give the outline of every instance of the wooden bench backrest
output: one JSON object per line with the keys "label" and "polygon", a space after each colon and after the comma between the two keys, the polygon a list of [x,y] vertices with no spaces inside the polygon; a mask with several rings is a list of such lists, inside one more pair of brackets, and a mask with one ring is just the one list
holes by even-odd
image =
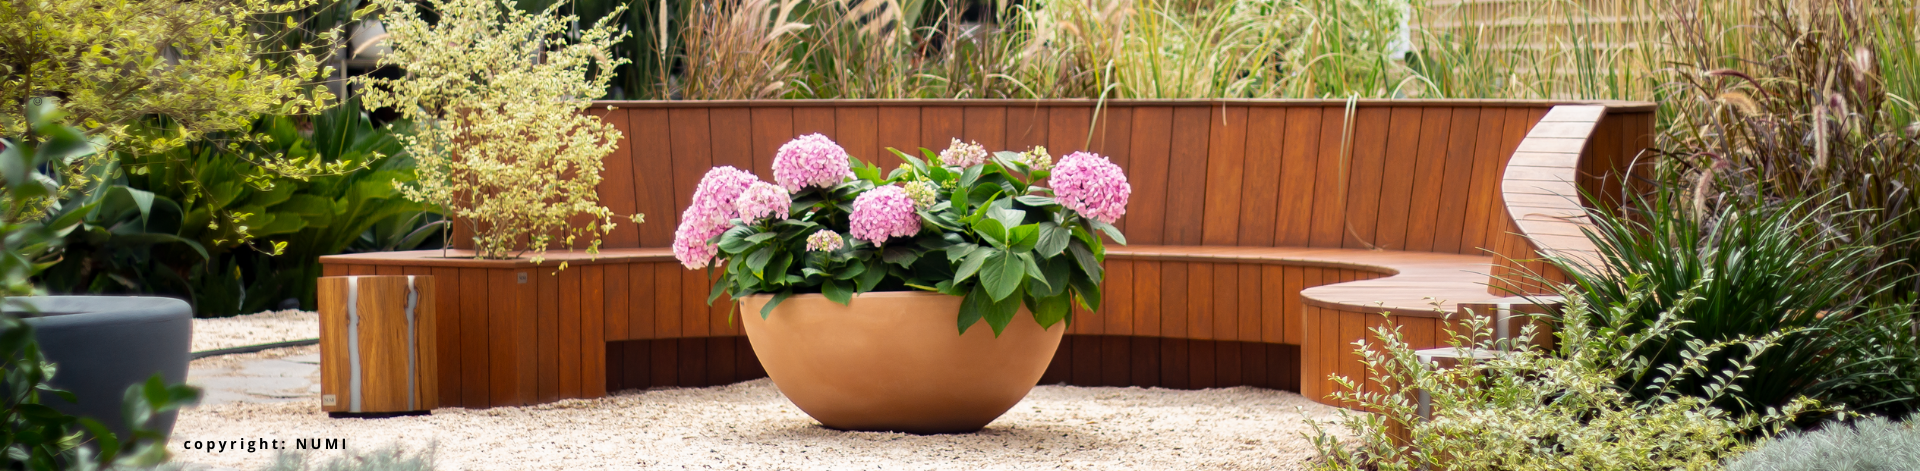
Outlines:
{"label": "wooden bench backrest", "polygon": [[[797,135],[816,132],[832,137],[857,157],[891,166],[899,162],[883,149],[944,148],[951,137],[975,140],[995,150],[1045,145],[1057,157],[1081,149],[1105,154],[1128,171],[1134,192],[1128,215],[1119,223],[1131,242],[1148,244],[1331,247],[1485,254],[1509,229],[1498,192],[1505,162],[1554,103],[1533,101],[1358,101],[1350,116],[1346,101],[1111,101],[1100,107],[1089,101],[914,100],[908,101],[607,102],[593,109],[625,133],[618,151],[607,158],[599,197],[618,214],[645,213],[647,224],[624,224],[606,240],[606,248],[669,247],[678,218],[703,173],[717,164],[746,168],[769,180],[771,160],[778,146]],[[1618,154],[1624,146],[1617,137],[1591,151]]]}

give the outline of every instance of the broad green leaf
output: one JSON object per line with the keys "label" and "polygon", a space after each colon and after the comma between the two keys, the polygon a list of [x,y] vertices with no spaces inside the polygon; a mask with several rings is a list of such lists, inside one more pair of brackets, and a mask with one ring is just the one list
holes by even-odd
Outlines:
{"label": "broad green leaf", "polygon": [[1069,279],[1073,273],[1072,262],[1062,257],[1047,259],[1038,261],[1041,273],[1034,276],[1035,282],[1029,284],[1029,291],[1036,296],[1053,296],[1065,291],[1070,283]]}
{"label": "broad green leaf", "polygon": [[838,273],[833,275],[832,278],[842,280],[852,280],[868,271],[866,265],[862,264],[852,263],[841,268]]}
{"label": "broad green leaf", "polygon": [[904,266],[909,266],[919,258],[919,254],[911,248],[903,245],[895,244],[883,248],[881,252],[881,258],[888,263]]}
{"label": "broad green leaf", "polygon": [[719,239],[718,246],[721,251],[731,254],[735,254],[744,252],[754,246],[757,243],[746,240],[751,232],[751,229],[739,226],[735,226],[722,234]]}
{"label": "broad green leaf", "polygon": [[[766,265],[770,262],[774,252],[773,247],[761,247],[746,258],[747,265],[752,271],[755,277],[765,279]],[[779,272],[774,273],[779,274]]]}
{"label": "broad green leaf", "polygon": [[988,293],[994,301],[1005,300],[1018,289],[1020,284],[1024,281],[1026,273],[1026,263],[1012,253],[1008,252],[1000,252],[990,256],[984,263],[980,273],[982,283],[987,289]]}
{"label": "broad green leaf", "polygon": [[1023,225],[1027,212],[1022,210],[1012,209],[1009,200],[998,200],[992,204],[987,213],[989,218],[997,220],[1005,227],[1011,228]]}
{"label": "broad green leaf", "polygon": [[1024,294],[1014,294],[1000,300],[992,302],[983,313],[984,318],[993,329],[997,338],[1010,323],[1022,304]]}
{"label": "broad green leaf", "polygon": [[1039,223],[1039,238],[1035,245],[1034,250],[1039,256],[1047,258],[1055,257],[1065,250],[1068,244],[1072,239],[1071,231],[1062,227],[1051,221]]}
{"label": "broad green leaf", "polygon": [[828,280],[822,286],[822,292],[825,297],[834,302],[844,305],[849,305],[852,297],[854,293],[849,288],[837,280]]}
{"label": "broad green leaf", "polygon": [[1052,197],[1037,195],[1024,195],[1015,198],[1016,201],[1029,206],[1040,207],[1052,205],[1056,204],[1056,200]]}
{"label": "broad green leaf", "polygon": [[1071,277],[1070,283],[1082,307],[1088,310],[1097,312],[1100,308],[1103,294],[1099,285],[1091,280],[1081,277]]}
{"label": "broad green leaf", "polygon": [[1116,242],[1122,245],[1127,245],[1126,239],[1117,228],[1107,223],[1096,220],[1089,219],[1088,221],[1091,226],[1112,238]]}
{"label": "broad green leaf", "polygon": [[965,297],[959,311],[957,322],[959,331],[962,335],[973,325],[982,319],[989,306],[993,304],[983,287],[976,284],[973,289]]}
{"label": "broad green leaf", "polygon": [[1037,298],[1036,308],[1033,312],[1033,317],[1043,329],[1050,328],[1055,324],[1068,319],[1072,311],[1072,303],[1070,295],[1064,292],[1049,296]]}
{"label": "broad green leaf", "polygon": [[707,300],[707,305],[712,306],[714,301],[718,299],[723,294],[727,292],[729,284],[723,279],[713,283]]}
{"label": "broad green leaf", "polygon": [[779,236],[779,232],[762,232],[745,237],[745,241],[750,243],[757,244],[761,243]]}
{"label": "broad green leaf", "polygon": [[1007,248],[1011,237],[1006,228],[1000,221],[993,219],[983,219],[973,224],[973,229],[995,247],[1003,249]]}
{"label": "broad green leaf", "polygon": [[884,263],[877,259],[870,259],[865,267],[865,270],[858,279],[857,292],[870,292],[884,279],[888,271]]}
{"label": "broad green leaf", "polygon": [[1082,272],[1091,278],[1097,280],[1102,278],[1102,272],[1100,261],[1082,244],[1078,243],[1074,243],[1069,246],[1068,250]]}
{"label": "broad green leaf", "polygon": [[957,270],[953,281],[957,284],[965,281],[973,276],[983,265],[988,258],[996,254],[1000,253],[1000,251],[992,248],[978,247],[968,254]]}
{"label": "broad green leaf", "polygon": [[964,170],[957,184],[957,188],[973,188],[984,170],[984,166],[973,166]]}
{"label": "broad green leaf", "polygon": [[1035,247],[1039,239],[1039,226],[1036,224],[1025,224],[1027,225],[1016,226],[1009,230],[1009,239],[1008,244],[1011,250],[1024,253],[1032,251]]}

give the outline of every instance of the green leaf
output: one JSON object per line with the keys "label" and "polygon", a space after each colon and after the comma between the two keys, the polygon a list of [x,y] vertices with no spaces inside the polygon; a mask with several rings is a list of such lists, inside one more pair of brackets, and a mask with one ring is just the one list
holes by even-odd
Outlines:
{"label": "green leaf", "polygon": [[998,200],[993,203],[987,212],[988,217],[992,219],[997,220],[1005,227],[1011,228],[1023,225],[1027,212],[1022,210],[1012,209],[1010,200]]}
{"label": "green leaf", "polygon": [[1022,304],[1023,295],[1016,294],[993,302],[989,305],[983,314],[984,318],[993,329],[996,337],[1000,335],[1010,323]]}
{"label": "green leaf", "polygon": [[1122,245],[1127,245],[1126,239],[1117,228],[1107,223],[1096,220],[1088,219],[1088,223],[1093,227],[1112,238],[1116,242]]}
{"label": "green leaf", "polygon": [[973,229],[995,247],[1005,249],[1008,247],[1011,236],[1004,225],[1000,221],[993,219],[982,219],[973,224]]}
{"label": "green leaf", "polygon": [[762,232],[760,233],[754,234],[745,238],[745,241],[750,243],[757,244],[761,243],[779,236],[779,232]]}
{"label": "green leaf", "polygon": [[729,284],[723,279],[713,283],[707,301],[707,306],[712,306],[714,301],[718,299],[720,296],[728,291]]}
{"label": "green leaf", "polygon": [[984,263],[980,273],[982,285],[986,287],[988,293],[994,301],[1004,300],[1017,290],[1020,284],[1025,281],[1026,271],[1026,263],[1012,253],[1008,252],[1000,252],[990,256]]}
{"label": "green leaf", "polygon": [[1023,195],[1014,199],[1016,201],[1029,206],[1038,207],[1048,206],[1056,204],[1055,198],[1041,195]]}
{"label": "green leaf", "polygon": [[1058,255],[1065,250],[1072,238],[1071,231],[1051,221],[1039,223],[1039,238],[1034,248],[1035,252],[1042,257],[1050,258]]}
{"label": "green leaf", "polygon": [[822,292],[825,297],[834,302],[844,305],[849,305],[852,297],[854,293],[849,288],[837,280],[828,280],[822,286]]}
{"label": "green leaf", "polygon": [[784,291],[775,294],[771,300],[764,306],[760,313],[763,319],[766,319],[767,317],[773,309],[793,294],[791,291]]}
{"label": "green leaf", "polygon": [[723,251],[730,254],[735,254],[743,252],[754,246],[756,242],[748,241],[747,238],[752,229],[740,226],[735,226],[722,234],[718,243],[718,247]]}
{"label": "green leaf", "polygon": [[1070,277],[1070,282],[1076,295],[1076,298],[1080,303],[1082,307],[1090,311],[1099,311],[1103,294],[1100,286],[1091,280],[1083,277]]}
{"label": "green leaf", "polygon": [[1016,226],[1009,230],[1009,245],[1013,251],[1020,252],[1029,252],[1034,249],[1039,239],[1039,226],[1036,224],[1025,224],[1027,225]]}
{"label": "green leaf", "polygon": [[1098,280],[1102,278],[1102,274],[1100,262],[1091,251],[1090,251],[1082,244],[1078,243],[1074,243],[1069,246],[1068,250],[1082,272],[1094,280]]}
{"label": "green leaf", "polygon": [[865,271],[858,279],[857,292],[870,292],[884,279],[888,271],[885,266],[884,262],[876,259],[870,259],[865,267]]}
{"label": "green leaf", "polygon": [[1044,297],[1057,295],[1063,292],[1068,288],[1073,271],[1072,262],[1061,258],[1053,258],[1038,261],[1040,273],[1032,275],[1035,279],[1033,283],[1029,283],[1029,291],[1036,296]]}
{"label": "green leaf", "polygon": [[881,257],[885,262],[903,266],[908,266],[918,259],[920,254],[910,247],[900,244],[894,244],[886,247],[882,249]]}
{"label": "green leaf", "polygon": [[[755,251],[746,258],[747,266],[751,269],[755,277],[765,279],[765,268],[772,258],[774,251],[772,247],[768,246],[759,249]],[[779,272],[774,273],[779,274]]]}
{"label": "green leaf", "polygon": [[973,276],[983,265],[988,258],[996,254],[1000,253],[1000,251],[992,248],[976,246],[975,250],[968,254],[957,270],[953,281],[957,284],[965,281]]}
{"label": "green leaf", "polygon": [[1055,324],[1068,319],[1072,312],[1071,296],[1064,292],[1049,296],[1037,298],[1036,308],[1033,312],[1033,316],[1037,323],[1044,329],[1050,328]]}
{"label": "green leaf", "polygon": [[957,185],[960,188],[972,188],[979,178],[984,170],[984,166],[973,166],[964,170]]}
{"label": "green leaf", "polygon": [[986,312],[993,303],[981,285],[975,285],[971,291],[965,297],[960,308],[957,323],[959,331],[962,335],[973,325],[983,318]]}
{"label": "green leaf", "polygon": [[840,269],[838,273],[832,276],[833,279],[844,280],[851,280],[865,273],[868,269],[864,264],[848,264]]}

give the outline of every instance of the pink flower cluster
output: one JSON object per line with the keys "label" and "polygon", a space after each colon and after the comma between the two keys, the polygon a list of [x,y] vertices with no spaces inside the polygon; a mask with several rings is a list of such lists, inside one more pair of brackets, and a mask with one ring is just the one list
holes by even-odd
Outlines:
{"label": "pink flower cluster", "polygon": [[819,252],[832,252],[844,248],[844,240],[839,234],[831,230],[821,230],[812,234],[806,239],[808,251]]}
{"label": "pink flower cluster", "polygon": [[956,138],[951,141],[950,147],[942,151],[938,155],[940,165],[964,168],[984,164],[988,159],[989,153],[984,147],[976,142],[964,143]]}
{"label": "pink flower cluster", "polygon": [[825,136],[817,133],[798,137],[785,144],[778,150],[773,163],[774,180],[790,192],[797,192],[807,187],[829,188],[853,177],[847,153],[843,148]]}
{"label": "pink flower cluster", "polygon": [[1061,159],[1051,173],[1049,180],[1058,202],[1065,207],[1075,210],[1083,216],[1111,224],[1124,215],[1131,191],[1131,187],[1122,169],[1104,157],[1089,152],[1074,152]]}
{"label": "pink flower cluster", "polygon": [[697,269],[709,264],[717,252],[717,245],[709,241],[727,230],[736,214],[736,199],[758,180],[754,175],[730,166],[712,168],[702,179],[695,192],[692,202],[682,215],[673,244],[673,250],[677,259],[690,269]]}
{"label": "pink flower cluster", "polygon": [[855,199],[850,216],[850,236],[878,244],[895,237],[911,237],[920,230],[920,220],[911,197],[901,187],[888,185],[875,188],[864,193]]}
{"label": "pink flower cluster", "polygon": [[747,224],[753,224],[777,215],[777,219],[788,219],[789,209],[792,203],[790,194],[787,190],[776,185],[756,180],[739,197],[735,202],[735,209],[739,217]]}

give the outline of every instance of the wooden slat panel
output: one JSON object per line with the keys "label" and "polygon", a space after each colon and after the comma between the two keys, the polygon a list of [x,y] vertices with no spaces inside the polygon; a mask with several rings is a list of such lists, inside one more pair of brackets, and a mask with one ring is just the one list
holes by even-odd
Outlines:
{"label": "wooden slat panel", "polygon": [[716,108],[711,110],[709,118],[711,161],[714,166],[731,166],[742,170],[753,171],[756,167],[754,160],[752,122],[751,110],[746,108]]}
{"label": "wooden slat panel", "polygon": [[1263,343],[1250,343],[1242,344],[1239,356],[1242,363],[1242,380],[1248,385],[1265,388],[1274,389],[1278,388],[1271,375],[1271,367],[1268,363],[1269,352],[1274,346]]}
{"label": "wooden slat panel", "polygon": [[459,311],[461,326],[461,405],[468,408],[484,408],[492,405],[489,393],[490,366],[488,352],[490,348],[488,319],[490,298],[486,294],[488,290],[485,269],[458,269],[458,277],[461,295]]}
{"label": "wooden slat panel", "polygon": [[[515,302],[512,324],[515,332],[515,346],[517,396],[524,403],[532,403],[538,399],[538,374],[540,369],[539,336],[539,286],[536,280],[540,270],[519,268],[500,270],[504,274],[498,275],[510,279]],[[521,282],[523,272],[526,282]]]}
{"label": "wooden slat panel", "polygon": [[[1375,231],[1379,221],[1382,179],[1387,159],[1386,147],[1389,139],[1392,122],[1393,110],[1386,108],[1364,108],[1357,111],[1349,173],[1347,202],[1346,208],[1348,227],[1342,246],[1348,248],[1372,248],[1376,240]],[[1401,156],[1396,154],[1395,159],[1397,164]]]}
{"label": "wooden slat panel", "polygon": [[452,268],[432,268],[431,273],[436,279],[436,294],[435,305],[437,318],[436,329],[437,334],[436,345],[438,353],[440,404],[447,406],[464,405],[462,380],[465,372],[462,363],[465,352],[462,325],[466,321],[461,309],[465,294],[457,269]]}
{"label": "wooden slat panel", "polygon": [[1321,119],[1319,108],[1287,108],[1285,137],[1282,143],[1283,150],[1275,234],[1275,246],[1305,247],[1310,243],[1314,200],[1320,193],[1315,190]]}
{"label": "wooden slat panel", "polygon": [[[614,264],[606,266],[605,280],[602,286],[605,302],[603,337],[609,342],[631,339],[630,319],[631,311],[630,270],[637,264]],[[613,369],[611,364],[608,369]]]}
{"label": "wooden slat panel", "polygon": [[[878,142],[877,109],[870,107],[856,107],[848,106],[835,108],[836,131],[834,140],[855,157],[868,162],[882,163],[884,168],[891,168],[900,162],[889,152],[885,152]],[[768,154],[769,160],[772,154]]]}
{"label": "wooden slat panel", "polygon": [[1303,326],[1302,320],[1304,304],[1300,294],[1302,289],[1309,287],[1306,275],[1309,268],[1299,267],[1285,267],[1282,271],[1284,276],[1282,292],[1284,310],[1283,319],[1283,343],[1297,345],[1303,345],[1303,339],[1310,330],[1306,330]]}
{"label": "wooden slat panel", "polygon": [[1189,345],[1189,340],[1182,338],[1169,338],[1161,340],[1160,382],[1164,387],[1172,389],[1188,389],[1191,382],[1191,372]]}
{"label": "wooden slat panel", "polygon": [[1206,108],[1185,107],[1174,109],[1169,154],[1167,203],[1163,244],[1200,245],[1203,241],[1203,223],[1205,216],[1205,191],[1207,187],[1208,135]]}
{"label": "wooden slat panel", "polygon": [[396,266],[390,266],[385,265],[374,267],[374,274],[381,276],[395,276],[402,275],[402,267]]}
{"label": "wooden slat panel", "polygon": [[1498,213],[1491,207],[1498,199],[1495,195],[1501,177],[1493,173],[1499,161],[1506,158],[1500,147],[1508,113],[1500,109],[1486,109],[1480,113],[1480,124],[1475,133],[1476,137],[1471,169],[1469,196],[1463,230],[1461,253],[1480,255],[1490,246],[1489,225],[1488,220]]}
{"label": "wooden slat panel", "polygon": [[346,268],[347,275],[356,276],[372,276],[377,274],[376,267],[369,265],[348,265]]}
{"label": "wooden slat panel", "polygon": [[1239,320],[1239,284],[1237,280],[1238,272],[1237,267],[1230,263],[1214,263],[1207,264],[1213,273],[1210,299],[1211,303],[1211,321],[1209,338],[1217,340],[1237,340]]}
{"label": "wooden slat panel", "polygon": [[1242,190],[1247,157],[1245,153],[1249,113],[1247,108],[1231,106],[1207,112],[1209,125],[1207,154],[1205,158],[1206,184],[1204,191],[1204,218],[1202,224],[1202,243],[1209,245],[1237,245],[1239,241],[1242,201],[1246,196]]}
{"label": "wooden slat panel", "polygon": [[1265,306],[1263,290],[1264,286],[1261,266],[1253,264],[1241,264],[1236,266],[1239,297],[1235,311],[1238,319],[1233,330],[1236,334],[1235,340],[1251,342],[1261,341],[1264,333],[1263,319]]}
{"label": "wooden slat panel", "polygon": [[651,341],[647,340],[632,341],[622,342],[626,365],[623,370],[624,388],[629,389],[646,389],[653,385],[651,373]]}
{"label": "wooden slat panel", "polygon": [[1189,263],[1184,266],[1186,273],[1186,297],[1184,318],[1185,334],[1180,338],[1197,339],[1213,339],[1213,310],[1216,299],[1213,264],[1207,263]]}
{"label": "wooden slat panel", "polygon": [[876,128],[879,148],[894,148],[913,155],[920,155],[919,149],[933,144],[922,141],[920,131],[921,109],[917,107],[880,107],[878,111],[878,122]]}
{"label": "wooden slat panel", "polygon": [[1345,237],[1346,158],[1341,151],[1345,136],[1345,108],[1322,108],[1318,156],[1318,173],[1314,176],[1316,197],[1313,204],[1313,215],[1311,221],[1309,247],[1339,247]]}
{"label": "wooden slat panel", "polygon": [[1361,357],[1352,342],[1365,338],[1365,331],[1367,324],[1367,315],[1343,311],[1338,313],[1339,328],[1338,333],[1340,355],[1337,358],[1334,371],[1352,381],[1357,385],[1364,385],[1366,379],[1361,362]]}
{"label": "wooden slat panel", "polygon": [[963,121],[964,117],[962,108],[954,107],[926,107],[921,110],[921,134],[920,145],[936,150],[947,148],[951,140],[957,138],[965,140]]}
{"label": "wooden slat panel", "polygon": [[1450,134],[1439,186],[1436,226],[1433,230],[1432,251],[1463,254],[1469,246],[1463,244],[1468,209],[1470,205],[1472,182],[1472,171],[1475,159],[1476,139],[1480,134],[1481,110],[1477,108],[1464,107],[1454,109]]}
{"label": "wooden slat panel", "polygon": [[[751,170],[763,180],[772,181],[771,164],[780,146],[797,136],[793,131],[793,118],[792,109],[776,107],[759,107],[751,109],[752,129],[752,153],[755,158],[755,167]],[[637,351],[647,351],[645,348]]]}
{"label": "wooden slat panel", "polygon": [[682,326],[684,319],[682,315],[682,285],[684,268],[674,264],[654,264],[654,292],[656,296],[654,312],[655,330],[654,338],[675,338],[685,336],[685,331]]}
{"label": "wooden slat panel", "polygon": [[1098,315],[1103,318],[1104,329],[1102,333],[1110,335],[1132,335],[1134,331],[1134,288],[1133,273],[1136,262],[1129,261],[1109,260],[1106,264],[1105,278],[1102,284],[1102,300],[1101,311]]}
{"label": "wooden slat panel", "polygon": [[838,141],[838,134],[835,109],[831,107],[819,107],[804,106],[793,108],[793,128],[795,136],[816,133],[821,134]]}
{"label": "wooden slat panel", "polygon": [[1054,107],[1049,110],[1046,145],[1051,152],[1062,156],[1072,152],[1086,150],[1089,144],[1088,139],[1091,127],[1092,109],[1088,107]]}
{"label": "wooden slat panel", "polygon": [[659,294],[656,290],[654,267],[662,264],[634,264],[629,267],[629,278],[628,282],[629,304],[627,311],[629,320],[627,338],[636,340],[656,338],[657,312]]}
{"label": "wooden slat panel", "polygon": [[649,372],[651,379],[650,384],[654,387],[683,385],[679,378],[679,339],[661,339],[651,341],[649,358],[651,365]]}
{"label": "wooden slat panel", "polygon": [[647,223],[636,226],[641,247],[663,247],[671,244],[680,209],[685,208],[675,196],[684,192],[689,199],[694,188],[690,182],[680,190],[677,178],[660,178],[662,171],[673,176],[672,170],[679,168],[673,163],[669,134],[669,118],[667,110],[649,110],[629,110],[630,132],[627,140],[633,147],[630,169],[633,182],[646,182],[635,187],[636,210],[647,216]]}
{"label": "wooden slat panel", "polygon": [[963,125],[963,132],[968,140],[978,142],[990,152],[1006,150],[1019,151],[1025,149],[1017,149],[1009,148],[1006,144],[1007,109],[1002,107],[969,107],[964,110]]}
{"label": "wooden slat panel", "polygon": [[490,269],[482,271],[488,317],[488,338],[489,404],[495,406],[515,406],[528,403],[528,398],[519,397],[520,361],[521,350],[518,344],[521,337],[515,322],[518,312],[517,291],[514,286],[517,282],[511,270]]}
{"label": "wooden slat panel", "polygon": [[1131,369],[1131,343],[1127,337],[1121,336],[1102,336],[1100,340],[1101,350],[1101,375],[1100,386],[1119,387],[1133,385],[1130,377]]}
{"label": "wooden slat panel", "polygon": [[1104,356],[1099,336],[1079,336],[1073,344],[1073,350],[1070,383],[1079,386],[1099,386],[1104,369],[1102,363]]}
{"label": "wooden slat panel", "polygon": [[1414,175],[1412,199],[1406,233],[1406,250],[1423,252],[1432,250],[1439,211],[1440,195],[1444,180],[1445,160],[1448,154],[1453,123],[1453,109],[1436,107],[1424,109],[1420,148]]}
{"label": "wooden slat panel", "polygon": [[1072,356],[1072,344],[1079,336],[1066,336],[1062,340],[1038,384],[1048,385],[1065,383],[1069,381],[1071,376]]}
{"label": "wooden slat panel", "polygon": [[1404,340],[1412,349],[1423,349],[1440,347],[1441,343],[1436,341],[1436,334],[1439,324],[1439,319],[1410,317],[1396,317],[1395,321],[1399,325]]}
{"label": "wooden slat panel", "polygon": [[1183,342],[1188,346],[1189,370],[1190,379],[1185,388],[1200,389],[1217,387],[1217,342],[1197,341]]}
{"label": "wooden slat panel", "polygon": [[581,269],[561,270],[556,279],[559,308],[557,312],[558,370],[558,395],[563,399],[580,398],[583,391],[582,380],[582,326],[584,314],[581,299],[583,295]]}
{"label": "wooden slat panel", "polygon": [[678,357],[679,385],[690,387],[703,387],[711,385],[707,381],[708,371],[706,367],[707,352],[706,344],[712,340],[708,338],[684,338],[677,341]]}
{"label": "wooden slat panel", "polygon": [[1158,244],[1172,240],[1164,237],[1167,225],[1169,181],[1168,175],[1173,113],[1171,108],[1138,108],[1134,110],[1133,137],[1131,144],[1133,165],[1128,171],[1133,191],[1127,216],[1130,242],[1145,244]]}
{"label": "wooden slat panel", "polygon": [[703,270],[683,270],[678,274],[681,278],[681,308],[678,312],[681,316],[681,335],[687,337],[702,337],[711,335],[711,328],[709,307],[704,303],[710,288]]}
{"label": "wooden slat panel", "polygon": [[1162,262],[1161,267],[1161,283],[1152,285],[1152,289],[1160,291],[1160,328],[1159,335],[1170,338],[1189,338],[1189,320],[1192,316],[1189,295],[1190,268],[1188,264],[1176,262]]}
{"label": "wooden slat panel", "polygon": [[707,367],[708,373],[707,384],[718,385],[729,384],[739,381],[736,369],[736,356],[738,349],[736,343],[740,341],[742,337],[715,337],[706,345],[708,352],[706,356],[708,358]]}
{"label": "wooden slat panel", "polygon": [[1242,183],[1244,191],[1238,230],[1238,246],[1274,246],[1274,218],[1278,211],[1283,149],[1282,145],[1285,134],[1285,110],[1281,108],[1259,107],[1249,110],[1244,153],[1246,159]]}
{"label": "wooden slat panel", "polygon": [[1301,394],[1312,400],[1321,401],[1327,392],[1322,380],[1324,375],[1322,367],[1322,357],[1327,355],[1324,351],[1333,339],[1320,337],[1316,335],[1321,331],[1321,317],[1316,307],[1307,306],[1302,308],[1302,316],[1305,328],[1315,332],[1316,336],[1308,336],[1302,347],[1301,375],[1303,379],[1300,389]]}
{"label": "wooden slat panel", "polygon": [[1129,355],[1131,368],[1129,374],[1131,384],[1160,384],[1161,339],[1146,337],[1134,337],[1129,339]]}
{"label": "wooden slat panel", "polygon": [[[581,272],[581,322],[580,343],[582,362],[581,373],[581,396],[589,398],[606,396],[606,328],[607,306],[605,288],[608,278],[605,265],[587,265],[579,268]],[[613,265],[624,269],[626,265]]]}
{"label": "wooden slat panel", "polygon": [[1406,231],[1413,192],[1415,173],[1425,117],[1419,108],[1395,108],[1392,112],[1391,124],[1395,130],[1389,137],[1386,152],[1390,160],[1385,167],[1380,188],[1378,218],[1374,239],[1375,246],[1387,250],[1405,250]]}
{"label": "wooden slat panel", "polygon": [[[1162,332],[1162,315],[1163,307],[1160,288],[1164,281],[1161,262],[1147,261],[1132,262],[1133,271],[1132,291],[1133,301],[1133,335],[1150,336],[1159,336]],[[1137,370],[1136,375],[1140,374]]]}
{"label": "wooden slat panel", "polygon": [[1246,385],[1242,370],[1244,361],[1243,356],[1243,346],[1251,344],[1230,342],[1216,342],[1214,346],[1215,352],[1215,381],[1216,387],[1228,387]]}
{"label": "wooden slat panel", "polygon": [[1047,145],[1050,107],[1026,106],[1014,106],[1007,108],[1007,120],[1005,145],[1010,149],[1026,149],[1036,146]]}
{"label": "wooden slat panel", "polygon": [[1293,296],[1287,296],[1285,281],[1286,267],[1275,265],[1255,265],[1260,272],[1260,287],[1264,301],[1260,305],[1260,321],[1261,333],[1257,341],[1269,343],[1282,343],[1287,341],[1286,330],[1291,323],[1286,320],[1289,313],[1298,314],[1297,310],[1288,304],[1289,300],[1298,295],[1298,291],[1293,291]]}

